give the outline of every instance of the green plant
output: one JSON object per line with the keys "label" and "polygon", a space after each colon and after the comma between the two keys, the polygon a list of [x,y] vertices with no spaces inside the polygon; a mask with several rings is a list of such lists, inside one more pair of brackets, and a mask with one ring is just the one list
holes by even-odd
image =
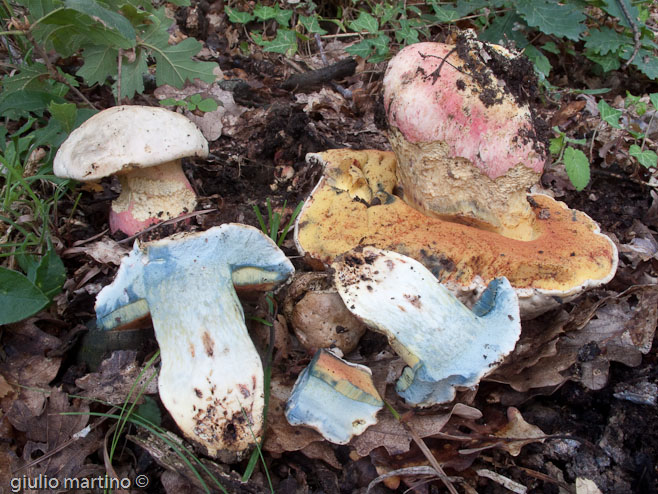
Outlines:
{"label": "green plant", "polygon": [[198,110],[202,112],[211,112],[217,110],[218,106],[217,101],[211,98],[204,98],[199,94],[194,94],[182,100],[177,100],[174,98],[168,98],[160,101],[160,105],[165,106],[182,106],[186,108],[190,111]]}
{"label": "green plant", "polygon": [[[266,226],[262,213],[256,204],[253,208],[259,222],[262,231],[267,235],[280,247],[300,212],[303,206],[303,201],[300,202],[292,213],[290,218],[287,224],[279,234],[279,230],[282,217],[281,212],[274,212],[269,198],[267,198],[266,205],[268,222]],[[284,204],[281,210],[285,210],[288,201],[284,201]]]}
{"label": "green plant", "polygon": [[[655,151],[646,148],[647,137],[646,132],[651,127],[652,123],[658,112],[658,93],[649,94],[649,102],[643,101],[640,97],[627,93],[624,103],[624,110],[615,108],[602,99],[597,104],[601,120],[601,124],[606,123],[615,129],[631,136],[634,141],[628,148],[627,153],[631,160],[646,168],[654,168],[658,166],[658,156]],[[588,142],[584,139],[574,139],[569,137],[557,127],[553,127],[554,132],[558,135],[550,140],[550,153],[556,157],[554,164],[563,163],[569,178],[576,190],[581,191],[586,187],[590,179],[590,162],[584,152],[570,145],[585,146]],[[648,114],[649,111],[651,116],[648,125],[638,118]]]}

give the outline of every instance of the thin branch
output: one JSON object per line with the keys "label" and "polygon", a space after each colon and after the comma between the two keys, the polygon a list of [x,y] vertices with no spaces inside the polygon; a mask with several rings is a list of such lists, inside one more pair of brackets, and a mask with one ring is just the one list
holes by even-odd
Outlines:
{"label": "thin branch", "polygon": [[622,69],[627,69],[634,59],[638,53],[641,46],[640,33],[637,25],[635,21],[630,14],[625,4],[624,0],[616,0],[619,6],[627,20],[631,28],[633,34],[634,44],[634,48],[631,57],[622,65]]}

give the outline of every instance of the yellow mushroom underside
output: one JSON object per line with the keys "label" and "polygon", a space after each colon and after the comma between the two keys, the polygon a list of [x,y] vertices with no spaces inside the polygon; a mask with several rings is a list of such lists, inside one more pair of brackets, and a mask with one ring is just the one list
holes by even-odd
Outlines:
{"label": "yellow mushroom underside", "polygon": [[467,287],[479,276],[487,283],[496,277],[506,276],[515,288],[529,288],[567,292],[578,289],[589,280],[602,280],[609,277],[616,260],[616,252],[610,240],[599,232],[599,226],[584,213],[568,209],[566,205],[542,194],[528,196],[536,217],[534,239],[529,241],[511,239],[496,233],[423,215],[394,195],[396,159],[393,153],[378,151],[358,151],[343,149],[323,152],[319,155],[326,164],[323,178],[306,204],[297,228],[297,244],[313,258],[329,263],[338,255],[360,245],[371,245],[410,256],[423,264],[442,282],[453,282]]}

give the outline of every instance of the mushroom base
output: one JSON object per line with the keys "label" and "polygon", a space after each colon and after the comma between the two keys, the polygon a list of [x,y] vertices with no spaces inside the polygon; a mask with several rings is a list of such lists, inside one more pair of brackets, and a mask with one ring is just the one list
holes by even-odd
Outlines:
{"label": "mushroom base", "polygon": [[412,143],[406,140],[398,129],[392,127],[389,132],[389,140],[398,160],[396,172],[404,201],[424,214],[448,221],[460,223],[495,232],[509,238],[524,240],[532,240],[538,236],[534,214],[527,199],[527,190],[539,181],[540,174],[520,163],[496,179],[491,179],[467,159],[453,156],[448,145],[442,141]]}
{"label": "mushroom base", "polygon": [[119,230],[129,235],[133,235],[153,224],[177,217],[188,212],[193,211],[196,206],[196,195],[182,169],[180,159],[152,167],[132,170],[119,176],[122,190],[120,195],[112,204],[110,216],[110,228],[113,233]]}

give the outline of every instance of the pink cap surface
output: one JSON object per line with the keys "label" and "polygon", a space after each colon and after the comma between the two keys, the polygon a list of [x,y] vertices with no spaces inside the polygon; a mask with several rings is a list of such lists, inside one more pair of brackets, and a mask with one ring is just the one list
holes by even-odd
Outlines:
{"label": "pink cap surface", "polygon": [[[511,95],[505,93],[504,86],[491,75],[495,102],[487,107],[478,96],[485,90],[476,83],[456,53],[449,54],[456,46],[439,43],[419,43],[408,46],[399,52],[389,63],[384,80],[384,102],[390,126],[398,128],[408,142],[414,143],[445,142],[452,157],[462,157],[467,159],[492,179],[504,175],[511,168],[521,163],[538,173],[542,171],[545,160],[543,153],[537,151],[530,111],[526,106],[519,107]],[[445,57],[450,54],[450,55],[437,72]]]}

